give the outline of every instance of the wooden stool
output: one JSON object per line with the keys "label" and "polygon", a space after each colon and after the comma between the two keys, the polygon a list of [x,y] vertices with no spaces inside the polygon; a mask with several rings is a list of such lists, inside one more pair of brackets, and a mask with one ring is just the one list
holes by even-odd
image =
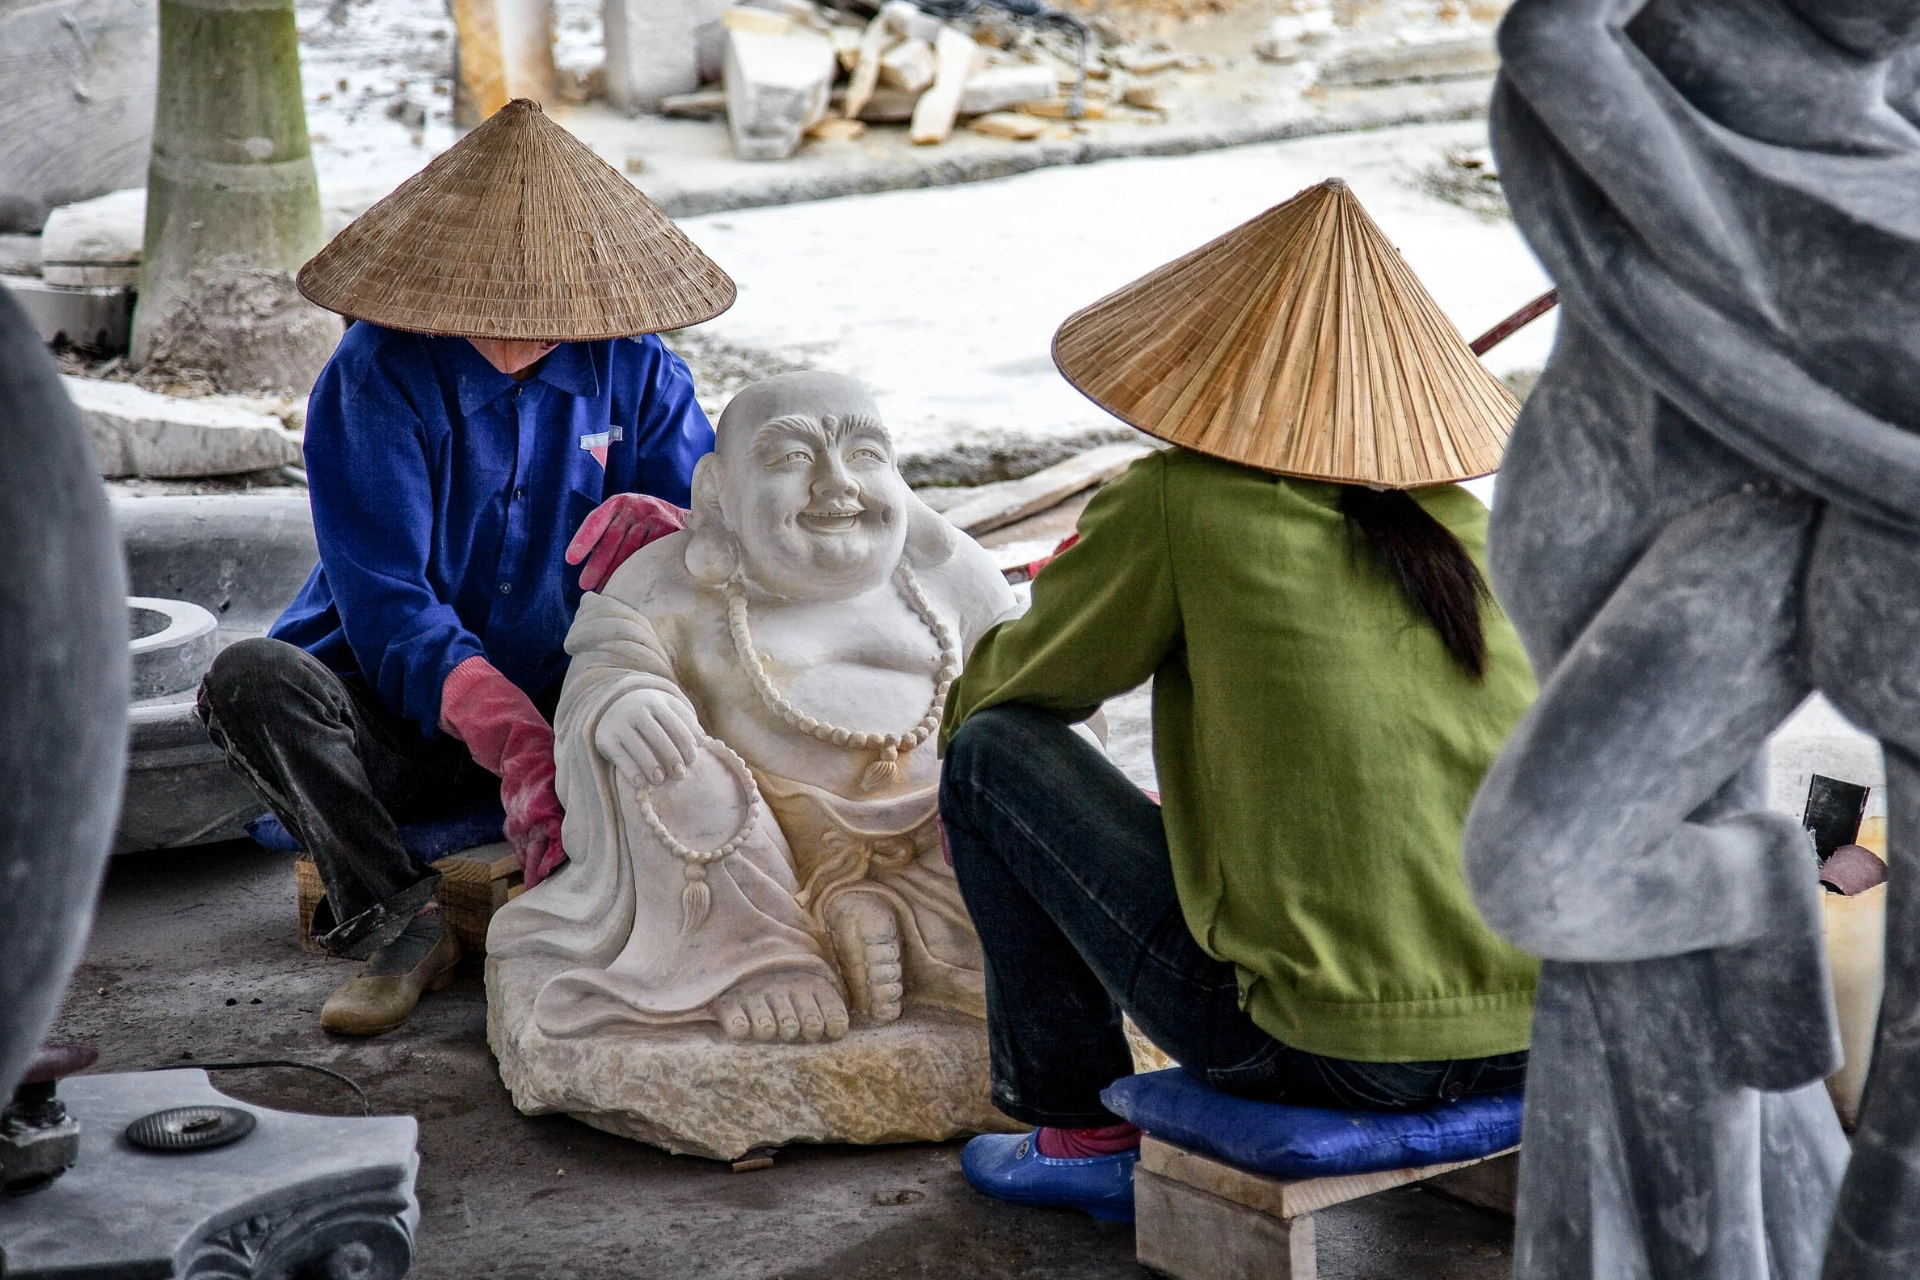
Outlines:
{"label": "wooden stool", "polygon": [[1317,1270],[1313,1212],[1414,1182],[1430,1182],[1438,1192],[1511,1215],[1518,1168],[1518,1147],[1478,1159],[1422,1167],[1290,1181],[1252,1173],[1147,1135],[1134,1174],[1137,1261],[1176,1280],[1316,1280]]}
{"label": "wooden stool", "polygon": [[[524,891],[521,870],[509,844],[497,842],[439,859],[431,865],[443,878],[435,894],[462,949],[462,969],[477,973],[483,969],[487,929],[494,911]],[[312,918],[324,889],[314,863],[303,855],[294,862],[298,892],[299,933],[301,945],[308,951],[323,952],[311,935]]]}

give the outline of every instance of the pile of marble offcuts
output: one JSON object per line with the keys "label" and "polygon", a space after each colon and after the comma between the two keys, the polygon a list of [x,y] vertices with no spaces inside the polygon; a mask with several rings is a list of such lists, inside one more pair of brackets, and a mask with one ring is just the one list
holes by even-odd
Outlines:
{"label": "pile of marble offcuts", "polygon": [[987,10],[962,22],[944,22],[904,0],[888,0],[866,24],[806,0],[756,0],[724,10],[724,86],[665,98],[659,106],[666,115],[727,118],[735,157],[748,160],[785,160],[807,139],[852,140],[871,123],[905,123],[915,145],[944,143],[963,120],[974,133],[1025,141],[1069,128],[1071,118],[1103,118],[1110,99],[1158,111],[1158,87],[1129,79],[1180,65],[1179,56],[1124,49],[1106,58],[1053,28],[1018,23]]}

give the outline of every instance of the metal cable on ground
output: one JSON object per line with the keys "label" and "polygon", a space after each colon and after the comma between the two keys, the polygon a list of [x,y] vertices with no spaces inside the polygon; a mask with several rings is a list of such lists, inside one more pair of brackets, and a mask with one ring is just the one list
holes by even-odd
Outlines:
{"label": "metal cable on ground", "polygon": [[326,1067],[290,1060],[273,1059],[240,1062],[212,1063],[195,1062],[190,1060],[150,1067],[144,1070],[154,1071],[196,1068],[206,1071],[232,1071],[274,1068],[287,1068],[309,1071],[327,1076],[346,1085],[359,1099],[364,1115],[371,1116],[370,1102],[362,1087],[349,1077]]}

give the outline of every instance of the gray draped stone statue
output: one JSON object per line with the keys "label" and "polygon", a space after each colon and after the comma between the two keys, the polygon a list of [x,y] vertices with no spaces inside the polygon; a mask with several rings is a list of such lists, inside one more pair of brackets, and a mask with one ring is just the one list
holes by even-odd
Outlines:
{"label": "gray draped stone statue", "polygon": [[117,536],[77,412],[31,322],[12,297],[0,289],[0,554],[0,648],[8,667],[0,686],[0,1105],[8,1099],[52,1021],[83,947],[113,836],[122,783],[130,679],[124,577]]}
{"label": "gray draped stone statue", "polygon": [[[1529,646],[1543,694],[1488,777],[1467,826],[1466,864],[1480,907],[1499,932],[1544,957],[1527,1106],[1515,1275],[1526,1280],[1608,1278],[1911,1277],[1920,1270],[1920,1044],[1920,886],[1912,872],[1920,796],[1920,18],[1919,0],[1518,0],[1503,23],[1493,139],[1514,216],[1558,285],[1565,313],[1550,363],[1518,422],[1500,479],[1490,547],[1495,588]],[[1819,1082],[1839,1061],[1810,841],[1791,818],[1766,811],[1760,767],[1766,736],[1815,689],[1882,741],[1887,759],[1891,867],[1886,992],[1853,1156]]]}

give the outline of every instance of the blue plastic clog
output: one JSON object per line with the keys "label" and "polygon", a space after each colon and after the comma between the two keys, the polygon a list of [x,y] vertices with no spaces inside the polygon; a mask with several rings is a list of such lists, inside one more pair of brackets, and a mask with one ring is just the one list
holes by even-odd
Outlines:
{"label": "blue plastic clog", "polygon": [[1051,1158],[1038,1152],[1036,1132],[1024,1134],[991,1134],[974,1137],[963,1149],[961,1164],[963,1174],[975,1189],[992,1198],[1021,1205],[1079,1209],[1102,1221],[1134,1222],[1133,1171],[1138,1159],[1138,1149],[1120,1154],[1080,1158]]}

